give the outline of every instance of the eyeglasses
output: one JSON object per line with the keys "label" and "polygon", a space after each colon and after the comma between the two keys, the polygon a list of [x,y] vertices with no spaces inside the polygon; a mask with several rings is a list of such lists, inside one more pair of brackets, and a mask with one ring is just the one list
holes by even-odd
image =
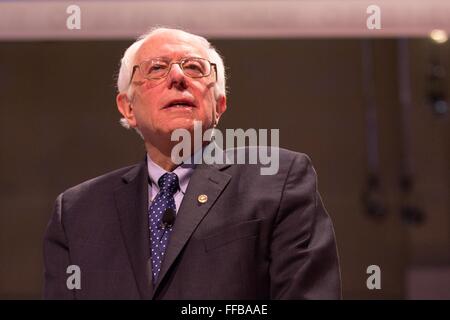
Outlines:
{"label": "eyeglasses", "polygon": [[191,57],[192,58],[185,58],[179,61],[170,62],[164,59],[153,59],[144,61],[137,65],[133,66],[132,74],[130,80],[130,84],[136,70],[138,68],[143,78],[150,80],[156,80],[165,78],[170,71],[173,64],[178,64],[186,76],[193,78],[200,78],[210,76],[213,67],[214,69],[217,82],[217,67],[215,63],[212,63],[207,59]]}

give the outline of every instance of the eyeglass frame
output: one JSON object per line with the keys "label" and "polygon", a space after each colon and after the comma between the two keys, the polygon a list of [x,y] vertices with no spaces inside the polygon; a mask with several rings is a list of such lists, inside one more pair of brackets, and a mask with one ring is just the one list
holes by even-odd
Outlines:
{"label": "eyeglass frame", "polygon": [[[143,77],[144,79],[151,80],[160,80],[166,78],[170,72],[173,64],[178,64],[184,75],[190,78],[196,79],[203,78],[210,76],[211,74],[212,69],[214,68],[215,78],[216,83],[218,79],[217,72],[217,64],[211,62],[207,59],[198,57],[188,57],[177,61],[174,61],[170,62],[167,73],[164,77],[154,78],[148,78],[144,76]],[[186,74],[182,65],[183,62],[192,59],[199,59],[207,61],[210,65],[210,70],[209,74],[198,77],[193,77]],[[154,60],[158,60],[158,58],[153,58],[155,59],[151,59],[145,60],[133,66],[132,72],[129,83],[131,84],[132,82],[133,77],[137,68],[141,70],[140,66],[144,63]]]}

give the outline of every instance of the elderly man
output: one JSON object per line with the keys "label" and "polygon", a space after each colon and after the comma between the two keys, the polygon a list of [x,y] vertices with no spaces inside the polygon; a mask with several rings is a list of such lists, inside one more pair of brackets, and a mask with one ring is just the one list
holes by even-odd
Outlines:
{"label": "elderly man", "polygon": [[[127,49],[122,60],[118,82],[117,106],[122,115],[121,124],[136,130],[144,140],[147,153],[145,161],[134,166],[123,168],[80,184],[59,195],[44,241],[45,277],[44,298],[73,299],[335,299],[340,298],[340,279],[338,259],[332,223],[323,205],[318,191],[315,172],[307,155],[279,149],[279,169],[276,175],[261,175],[258,164],[237,165],[228,163],[177,164],[171,155],[176,141],[171,141],[171,133],[178,129],[194,130],[194,121],[200,121],[202,132],[215,127],[226,108],[225,73],[222,59],[206,39],[177,29],[158,28],[147,33]],[[204,149],[193,149],[184,155],[185,161]]]}

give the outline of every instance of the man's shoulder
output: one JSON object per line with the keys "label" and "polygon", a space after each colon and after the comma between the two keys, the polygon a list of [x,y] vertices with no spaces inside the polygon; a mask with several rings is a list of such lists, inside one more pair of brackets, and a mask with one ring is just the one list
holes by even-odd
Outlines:
{"label": "man's shoulder", "polygon": [[126,166],[103,174],[80,183],[65,190],[63,193],[66,197],[80,196],[84,194],[91,194],[94,192],[98,195],[103,191],[110,191],[116,188],[121,185],[123,177],[132,172],[137,172],[142,165],[142,163],[137,163],[137,164]]}
{"label": "man's shoulder", "polygon": [[246,146],[242,147],[230,148],[225,150],[225,160],[227,164],[232,164],[233,170],[242,175],[259,176],[263,179],[285,179],[289,175],[301,175],[313,166],[310,157],[304,153],[278,147],[256,146]]}
{"label": "man's shoulder", "polygon": [[237,154],[240,152],[245,153],[246,156],[252,153],[259,153],[278,154],[280,158],[287,159],[292,159],[296,157],[304,157],[309,159],[309,156],[305,153],[292,150],[284,148],[272,146],[246,146],[242,147],[236,147],[225,149],[224,151],[226,155]]}
{"label": "man's shoulder", "polygon": [[294,160],[294,158],[298,158],[309,162],[310,161],[310,157],[305,153],[287,149],[283,148],[278,148],[279,153],[280,155],[280,159],[283,159]]}
{"label": "man's shoulder", "polygon": [[[305,153],[292,150],[284,148],[271,146],[247,146],[243,147],[236,147],[223,150],[225,155],[229,161],[233,161],[235,162],[239,159],[245,163],[254,155],[256,159],[261,160],[261,157],[272,158],[277,157],[281,165],[288,165],[296,161],[303,163],[307,165],[311,164],[311,159],[309,155]],[[258,165],[264,165],[260,161],[256,161]]]}

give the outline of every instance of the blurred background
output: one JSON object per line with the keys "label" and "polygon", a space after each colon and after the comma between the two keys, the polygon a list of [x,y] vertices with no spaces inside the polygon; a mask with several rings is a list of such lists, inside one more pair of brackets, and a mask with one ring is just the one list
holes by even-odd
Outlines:
{"label": "blurred background", "polygon": [[[0,299],[40,299],[43,279],[42,238],[57,195],[67,188],[108,171],[140,161],[145,153],[143,143],[135,133],[121,128],[115,102],[115,81],[121,56],[136,37],[155,25],[178,27],[207,37],[223,55],[228,74],[228,110],[221,119],[220,128],[280,128],[280,146],[309,154],[317,171],[320,190],[326,207],[334,222],[341,262],[344,299],[450,299],[450,145],[449,107],[450,85],[450,45],[446,35],[450,30],[450,3],[446,1],[377,1],[378,8],[369,8],[372,2],[360,0],[296,1],[104,1],[3,1],[0,7]],[[368,290],[366,284],[370,264],[381,268],[381,289]],[[73,3],[79,8],[80,28],[76,28],[76,9],[67,9]]]}

